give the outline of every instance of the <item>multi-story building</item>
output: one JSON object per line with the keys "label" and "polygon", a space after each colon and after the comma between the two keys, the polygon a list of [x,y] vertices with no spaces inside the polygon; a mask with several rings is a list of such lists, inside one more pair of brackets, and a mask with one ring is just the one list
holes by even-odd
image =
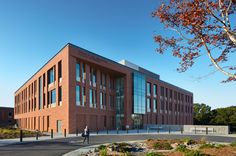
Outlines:
{"label": "multi-story building", "polygon": [[0,107],[0,127],[3,127],[13,125],[15,124],[14,119],[14,108],[8,107]]}
{"label": "multi-story building", "polygon": [[97,130],[123,128],[127,127],[131,128],[142,127],[149,124],[169,124],[173,125],[192,124],[193,120],[193,94],[190,92],[160,80],[160,76],[129,62],[124,60],[118,63],[71,44],[68,44],[63,48],[15,92],[15,118],[19,126],[26,129],[45,131],[52,129],[57,132],[61,132],[65,129],[70,133],[75,133],[77,129],[81,131],[87,124],[91,130]]}

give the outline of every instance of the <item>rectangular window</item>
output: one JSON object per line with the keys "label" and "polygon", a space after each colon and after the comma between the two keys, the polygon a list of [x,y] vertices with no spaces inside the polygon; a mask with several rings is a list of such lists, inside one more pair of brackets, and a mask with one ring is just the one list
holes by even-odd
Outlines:
{"label": "rectangular window", "polygon": [[60,79],[62,76],[62,65],[61,60],[58,64],[58,78]]}
{"label": "rectangular window", "polygon": [[161,96],[164,96],[164,87],[161,87]]}
{"label": "rectangular window", "polygon": [[157,85],[155,84],[153,85],[154,97],[157,97]]}
{"label": "rectangular window", "polygon": [[58,99],[60,103],[62,100],[62,87],[59,87]]}
{"label": "rectangular window", "polygon": [[156,112],[157,110],[157,100],[155,99],[153,99],[153,112]]}
{"label": "rectangular window", "polygon": [[100,108],[103,108],[103,94],[104,93],[100,92]]}
{"label": "rectangular window", "polygon": [[147,112],[150,112],[151,110],[151,105],[150,98],[147,98]]}
{"label": "rectangular window", "polygon": [[151,84],[149,83],[147,83],[147,96],[150,96],[151,94]]}
{"label": "rectangular window", "polygon": [[86,76],[86,70],[85,63],[82,63],[82,70],[83,76],[82,74],[83,78],[83,84],[85,82]]}
{"label": "rectangular window", "polygon": [[76,81],[79,82],[80,82],[81,78],[80,67],[80,63],[77,63],[76,66]]}
{"label": "rectangular window", "polygon": [[93,100],[94,108],[98,107],[97,106],[97,91],[95,90],[93,90]]}
{"label": "rectangular window", "polygon": [[91,88],[89,91],[89,100],[90,106],[92,109],[93,105],[93,90]]}
{"label": "rectangular window", "polygon": [[55,73],[54,68],[55,67],[51,68],[48,72],[48,84],[50,84],[54,82],[55,80],[55,75],[54,71]]}
{"label": "rectangular window", "polygon": [[49,90],[48,97],[49,95],[48,100],[48,104],[51,104],[53,107],[56,103],[56,89],[54,89],[50,91]]}
{"label": "rectangular window", "polygon": [[168,88],[166,88],[166,92],[165,97],[169,98],[168,97]]}
{"label": "rectangular window", "polygon": [[76,104],[77,106],[81,105],[80,92],[80,86],[76,86]]}
{"label": "rectangular window", "polygon": [[92,78],[93,86],[95,87],[96,86],[97,76],[96,71],[97,70],[93,69],[93,74]]}

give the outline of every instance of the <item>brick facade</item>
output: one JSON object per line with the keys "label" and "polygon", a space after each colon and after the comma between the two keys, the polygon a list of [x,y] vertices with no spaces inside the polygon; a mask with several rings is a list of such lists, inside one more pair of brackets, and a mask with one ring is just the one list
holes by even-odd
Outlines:
{"label": "brick facade", "polygon": [[[51,59],[35,74],[21,87],[15,93],[15,118],[21,128],[34,130],[47,131],[52,129],[56,132],[62,132],[65,128],[68,133],[75,133],[76,130],[82,131],[86,124],[92,130],[116,129],[117,125],[116,117],[117,113],[117,95],[116,91],[117,79],[121,78],[125,81],[123,86],[124,90],[124,109],[122,125],[129,125],[130,129],[134,125],[132,117],[133,111],[133,98],[132,94],[133,80],[132,75],[135,69],[123,65],[93,53],[71,44],[67,44],[64,48]],[[153,90],[154,83],[157,87],[157,95],[146,96],[147,99],[150,99],[151,108],[150,112],[146,112],[142,117],[142,124],[192,124],[193,114],[192,108],[193,98],[193,94],[190,92],[165,82],[159,79],[159,75],[153,73],[142,68],[139,68],[139,72],[146,76],[146,82],[151,84],[151,94]],[[156,112],[153,111],[153,101],[157,100],[157,105]],[[164,103],[165,109],[161,111],[161,103]],[[163,95],[161,93],[162,86],[165,91]],[[77,74],[79,68],[79,80]],[[171,97],[169,92],[173,92]],[[174,96],[176,92],[177,97]]]}

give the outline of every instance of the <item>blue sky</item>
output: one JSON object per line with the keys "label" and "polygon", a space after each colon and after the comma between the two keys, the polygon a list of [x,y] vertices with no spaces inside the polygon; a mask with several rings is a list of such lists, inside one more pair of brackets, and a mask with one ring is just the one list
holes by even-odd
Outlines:
{"label": "blue sky", "polygon": [[227,106],[236,105],[236,96],[234,95],[236,91],[235,82],[226,84],[219,83],[226,78],[220,72],[196,82],[196,78],[210,73],[214,69],[209,67],[209,60],[204,56],[191,69],[184,73],[179,73],[175,70],[178,65],[178,60],[170,56],[170,54],[160,55],[155,52],[155,44],[152,37],[156,34],[170,35],[175,32],[164,29],[158,20],[152,18],[151,13],[161,3],[157,0],[128,0],[121,0],[117,1],[103,0],[98,1],[92,0],[42,0],[38,1],[34,0],[23,0],[19,1],[7,0],[0,0],[0,60],[0,106],[14,106],[14,92],[30,77],[49,59],[62,48],[65,44],[69,42],[116,61],[126,59],[147,69],[159,74],[161,79],[191,91],[194,93],[194,102],[205,103],[214,108]]}

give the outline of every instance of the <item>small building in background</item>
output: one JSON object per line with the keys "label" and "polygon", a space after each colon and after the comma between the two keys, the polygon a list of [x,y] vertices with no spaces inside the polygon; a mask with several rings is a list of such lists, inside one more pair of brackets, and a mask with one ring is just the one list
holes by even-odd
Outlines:
{"label": "small building in background", "polygon": [[4,127],[13,125],[15,124],[14,117],[14,108],[8,107],[0,107],[0,127]]}

